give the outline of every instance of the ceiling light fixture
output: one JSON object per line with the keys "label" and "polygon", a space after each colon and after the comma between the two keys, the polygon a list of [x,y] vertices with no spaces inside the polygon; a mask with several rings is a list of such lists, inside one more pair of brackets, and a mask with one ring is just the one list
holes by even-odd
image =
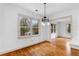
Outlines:
{"label": "ceiling light fixture", "polygon": [[42,22],[47,23],[49,22],[49,20],[46,16],[46,3],[42,3],[44,4],[44,17],[42,18]]}

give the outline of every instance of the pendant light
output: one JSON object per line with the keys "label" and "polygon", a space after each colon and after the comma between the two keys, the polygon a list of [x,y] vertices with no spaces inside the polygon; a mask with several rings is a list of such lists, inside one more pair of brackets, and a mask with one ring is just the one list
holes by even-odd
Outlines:
{"label": "pendant light", "polygon": [[44,4],[44,17],[42,18],[42,22],[47,23],[49,22],[49,20],[46,16],[46,3],[42,3]]}

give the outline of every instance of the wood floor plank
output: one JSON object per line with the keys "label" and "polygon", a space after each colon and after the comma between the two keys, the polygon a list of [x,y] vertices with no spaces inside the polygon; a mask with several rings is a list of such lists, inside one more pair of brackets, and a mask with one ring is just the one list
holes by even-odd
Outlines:
{"label": "wood floor plank", "polygon": [[[74,49],[71,49],[68,43],[70,41],[68,39],[64,38],[56,38],[56,41],[51,40],[51,42],[49,41],[50,42],[46,41],[41,43],[28,47],[21,49],[8,53],[1,55],[2,56],[64,56],[73,55],[71,56],[76,55],[78,56],[78,50]],[[71,54],[70,55],[70,53],[71,53]]]}

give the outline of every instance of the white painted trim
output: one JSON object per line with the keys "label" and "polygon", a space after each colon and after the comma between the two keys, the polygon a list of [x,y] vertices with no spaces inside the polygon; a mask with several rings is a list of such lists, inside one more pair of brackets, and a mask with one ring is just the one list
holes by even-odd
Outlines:
{"label": "white painted trim", "polygon": [[78,45],[70,44],[71,48],[74,48],[79,50],[79,46]]}
{"label": "white painted trim", "polygon": [[15,48],[7,51],[1,52],[0,51],[0,55],[3,54],[8,53],[14,51],[27,47],[37,44],[48,40],[40,40],[42,41],[32,44],[26,45],[22,47]]}

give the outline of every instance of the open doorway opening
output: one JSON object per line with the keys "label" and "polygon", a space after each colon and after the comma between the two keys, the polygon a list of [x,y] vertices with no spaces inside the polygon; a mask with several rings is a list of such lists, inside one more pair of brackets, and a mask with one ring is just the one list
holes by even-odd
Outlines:
{"label": "open doorway opening", "polygon": [[51,39],[56,38],[67,38],[71,39],[72,34],[71,36],[72,31],[71,30],[72,24],[72,20],[71,16],[65,16],[67,17],[63,17],[55,19],[51,22]]}

